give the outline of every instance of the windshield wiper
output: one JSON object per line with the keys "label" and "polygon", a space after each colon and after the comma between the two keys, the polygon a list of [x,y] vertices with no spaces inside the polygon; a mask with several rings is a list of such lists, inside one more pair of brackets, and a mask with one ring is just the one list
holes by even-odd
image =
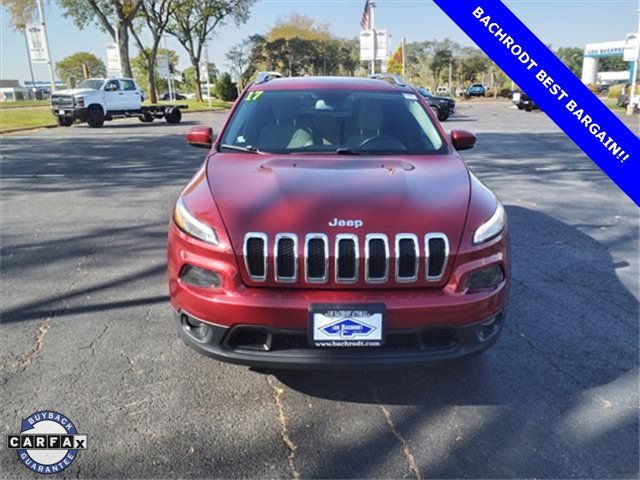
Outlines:
{"label": "windshield wiper", "polygon": [[335,150],[335,153],[341,155],[361,155],[361,153],[348,148],[339,148]]}
{"label": "windshield wiper", "polygon": [[221,149],[225,149],[246,152],[246,153],[263,154],[263,152],[256,147],[250,145],[246,146],[239,146],[227,144],[221,144],[220,147]]}

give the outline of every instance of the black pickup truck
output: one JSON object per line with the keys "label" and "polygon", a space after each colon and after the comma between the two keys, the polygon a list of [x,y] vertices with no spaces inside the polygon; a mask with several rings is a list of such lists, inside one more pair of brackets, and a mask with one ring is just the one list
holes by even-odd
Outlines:
{"label": "black pickup truck", "polygon": [[446,121],[455,110],[455,100],[448,97],[433,96],[429,91],[421,87],[415,88],[424,98],[429,105],[435,112],[439,121]]}

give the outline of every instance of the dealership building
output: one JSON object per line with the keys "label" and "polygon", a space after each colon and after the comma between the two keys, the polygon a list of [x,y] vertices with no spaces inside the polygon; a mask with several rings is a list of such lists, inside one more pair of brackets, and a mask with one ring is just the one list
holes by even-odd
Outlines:
{"label": "dealership building", "polygon": [[606,83],[627,81],[631,82],[633,74],[633,62],[629,62],[629,69],[617,72],[599,72],[599,59],[607,57],[624,57],[625,47],[629,48],[629,44],[627,40],[597,43],[586,44],[584,52],[582,74],[582,82],[586,84]]}

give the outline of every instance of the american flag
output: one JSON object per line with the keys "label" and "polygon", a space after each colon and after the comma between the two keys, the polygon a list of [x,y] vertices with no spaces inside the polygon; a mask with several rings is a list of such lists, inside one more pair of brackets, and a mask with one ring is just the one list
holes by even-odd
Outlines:
{"label": "american flag", "polygon": [[361,20],[360,25],[363,30],[369,30],[370,28],[370,12],[371,4],[370,0],[366,0],[364,9]]}

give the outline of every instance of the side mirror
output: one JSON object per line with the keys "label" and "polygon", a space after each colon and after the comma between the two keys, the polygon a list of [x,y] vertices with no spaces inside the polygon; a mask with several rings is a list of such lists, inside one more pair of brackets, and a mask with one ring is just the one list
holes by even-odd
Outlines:
{"label": "side mirror", "polygon": [[185,135],[185,139],[190,145],[201,148],[205,148],[210,149],[213,143],[213,131],[211,127],[198,126],[200,127],[194,127],[188,130]]}
{"label": "side mirror", "polygon": [[476,141],[476,136],[471,132],[463,130],[452,130],[451,133],[451,140],[453,145],[456,150],[466,150],[471,148],[475,145]]}
{"label": "side mirror", "polygon": [[109,84],[105,87],[105,91],[112,92],[110,91],[115,91],[117,90],[117,86],[113,84]]}

